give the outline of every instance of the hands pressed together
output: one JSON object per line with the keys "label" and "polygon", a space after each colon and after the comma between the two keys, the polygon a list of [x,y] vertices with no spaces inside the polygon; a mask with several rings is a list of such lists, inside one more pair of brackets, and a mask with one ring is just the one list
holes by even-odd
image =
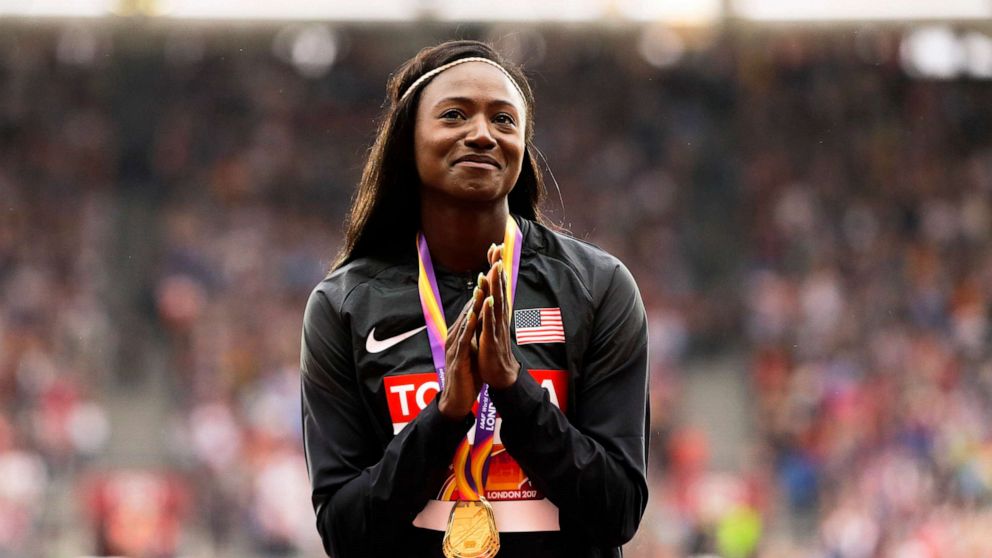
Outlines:
{"label": "hands pressed together", "polygon": [[439,399],[439,409],[444,416],[453,419],[461,419],[470,413],[483,383],[488,384],[495,389],[501,389],[511,385],[516,381],[520,366],[510,350],[510,311],[506,298],[506,276],[503,269],[502,256],[503,245],[489,247],[487,256],[491,267],[486,275],[480,274],[472,296],[450,329],[446,342],[446,370],[445,385]]}

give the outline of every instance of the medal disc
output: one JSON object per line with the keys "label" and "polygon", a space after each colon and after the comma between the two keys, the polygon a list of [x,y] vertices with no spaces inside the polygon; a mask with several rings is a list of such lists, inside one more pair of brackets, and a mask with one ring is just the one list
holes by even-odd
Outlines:
{"label": "medal disc", "polygon": [[478,501],[467,501],[459,500],[452,509],[442,544],[442,549],[446,558],[492,558],[499,551],[499,533],[496,527],[493,511],[488,502],[483,499]]}

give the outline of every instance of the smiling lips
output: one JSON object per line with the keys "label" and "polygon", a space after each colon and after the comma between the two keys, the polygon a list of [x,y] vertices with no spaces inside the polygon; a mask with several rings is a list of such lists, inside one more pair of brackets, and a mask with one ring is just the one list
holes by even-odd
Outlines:
{"label": "smiling lips", "polygon": [[502,167],[495,159],[489,156],[476,154],[466,155],[459,158],[455,161],[455,165],[459,165],[478,168],[493,168],[498,169]]}

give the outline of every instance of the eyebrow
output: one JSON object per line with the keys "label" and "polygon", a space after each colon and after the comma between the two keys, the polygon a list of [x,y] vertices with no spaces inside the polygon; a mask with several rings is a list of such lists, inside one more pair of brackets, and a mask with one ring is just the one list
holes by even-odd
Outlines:
{"label": "eyebrow", "polygon": [[[437,106],[447,102],[454,102],[464,104],[474,104],[477,102],[474,98],[459,96],[452,96],[448,97],[445,97],[437,101],[434,106]],[[521,111],[521,107],[519,107],[510,101],[502,99],[495,99],[488,102],[487,105],[505,106],[510,107],[518,111]]]}

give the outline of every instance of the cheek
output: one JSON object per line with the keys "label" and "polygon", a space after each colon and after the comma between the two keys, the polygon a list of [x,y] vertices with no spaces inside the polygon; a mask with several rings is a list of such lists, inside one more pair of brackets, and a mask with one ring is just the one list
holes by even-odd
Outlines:
{"label": "cheek", "polygon": [[444,156],[450,149],[453,141],[449,134],[441,133],[435,130],[433,133],[415,134],[414,147],[416,155],[419,159],[422,155],[426,159],[435,160]]}
{"label": "cheek", "polygon": [[507,152],[512,153],[512,164],[518,173],[522,166],[526,146],[523,141],[513,144]]}
{"label": "cheek", "polygon": [[414,159],[418,173],[423,177],[429,176],[437,172],[438,167],[442,165],[444,151],[442,142],[439,142],[437,137],[432,137],[428,135],[415,134],[414,141]]}
{"label": "cheek", "polygon": [[417,164],[418,168],[425,164],[429,164],[435,157],[442,135],[430,119],[422,115],[418,115],[414,128],[413,139],[414,158]]}

